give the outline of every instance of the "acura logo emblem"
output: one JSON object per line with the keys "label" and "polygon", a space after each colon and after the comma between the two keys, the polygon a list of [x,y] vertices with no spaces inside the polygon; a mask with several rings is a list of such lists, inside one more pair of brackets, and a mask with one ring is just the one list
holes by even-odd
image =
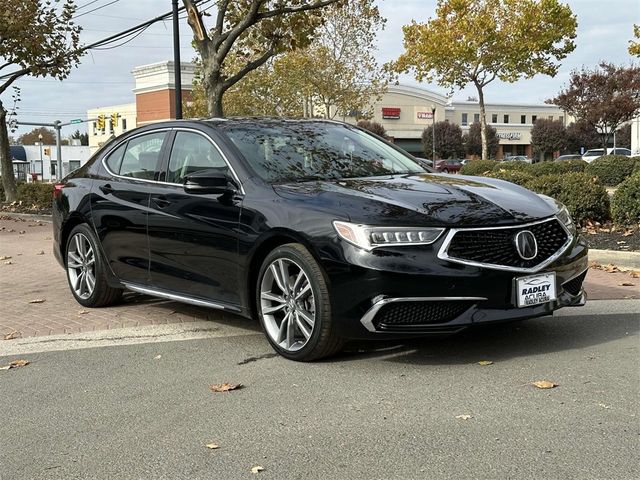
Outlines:
{"label": "acura logo emblem", "polygon": [[536,257],[538,252],[537,242],[535,236],[530,230],[524,230],[517,233],[514,238],[514,242],[516,250],[520,257],[524,260],[530,260]]}

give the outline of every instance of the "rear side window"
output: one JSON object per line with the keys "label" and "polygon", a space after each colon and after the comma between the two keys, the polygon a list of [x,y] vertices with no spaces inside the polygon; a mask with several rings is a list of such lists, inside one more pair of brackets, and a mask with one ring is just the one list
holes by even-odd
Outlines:
{"label": "rear side window", "polygon": [[122,176],[150,180],[155,180],[159,177],[157,167],[161,148],[167,132],[156,132],[137,137],[129,141],[123,156],[118,174]]}
{"label": "rear side window", "polygon": [[122,160],[126,145],[126,142],[119,146],[114,150],[110,153],[106,160],[106,164],[109,170],[114,173],[118,174],[121,166]]}

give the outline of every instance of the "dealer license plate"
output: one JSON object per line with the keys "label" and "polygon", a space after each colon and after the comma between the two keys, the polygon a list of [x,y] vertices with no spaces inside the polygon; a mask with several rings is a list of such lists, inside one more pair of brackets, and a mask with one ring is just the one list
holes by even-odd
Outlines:
{"label": "dealer license plate", "polygon": [[516,278],[517,297],[517,306],[521,308],[545,303],[556,300],[556,289],[555,272],[547,273],[524,277]]}

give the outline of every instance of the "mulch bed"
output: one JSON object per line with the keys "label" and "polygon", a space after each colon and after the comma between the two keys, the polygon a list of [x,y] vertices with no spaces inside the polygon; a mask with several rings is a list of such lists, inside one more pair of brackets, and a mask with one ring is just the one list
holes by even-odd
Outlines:
{"label": "mulch bed", "polygon": [[34,205],[27,205],[20,202],[14,202],[10,204],[8,203],[0,203],[0,215],[4,212],[25,214],[46,215],[52,215],[52,208],[40,208]]}

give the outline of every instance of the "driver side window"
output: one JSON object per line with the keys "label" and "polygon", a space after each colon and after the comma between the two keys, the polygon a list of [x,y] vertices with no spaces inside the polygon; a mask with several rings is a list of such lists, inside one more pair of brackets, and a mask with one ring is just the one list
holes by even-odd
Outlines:
{"label": "driver side window", "polygon": [[214,145],[205,137],[196,133],[182,131],[178,131],[176,134],[170,157],[166,181],[170,183],[182,184],[187,175],[203,170],[213,170],[221,173],[230,174],[228,167],[222,156]]}

